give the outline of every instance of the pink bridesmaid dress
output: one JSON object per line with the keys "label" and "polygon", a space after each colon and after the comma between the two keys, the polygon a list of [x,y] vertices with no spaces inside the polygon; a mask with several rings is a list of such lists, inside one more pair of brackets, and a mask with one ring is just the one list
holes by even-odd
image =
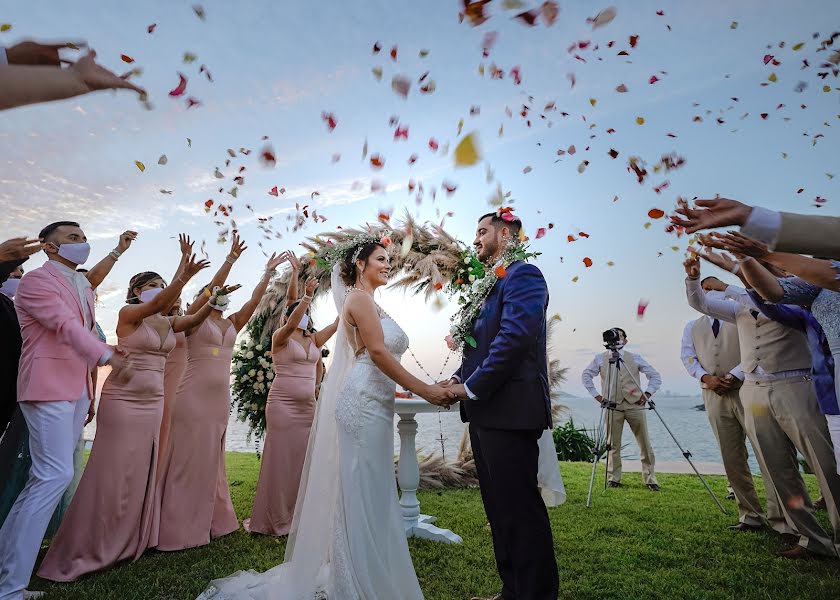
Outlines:
{"label": "pink bridesmaid dress", "polygon": [[267,431],[258,484],[251,519],[243,523],[249,532],[278,536],[287,535],[291,526],[308,444],[308,440],[315,410],[315,384],[316,366],[321,353],[319,348],[310,341],[307,349],[295,339],[289,339],[288,343],[272,354],[276,374],[269,392],[266,408]]}
{"label": "pink bridesmaid dress", "polygon": [[187,367],[188,354],[186,332],[181,332],[175,333],[176,343],[175,347],[167,357],[164,374],[164,397],[163,414],[161,423],[158,460],[158,481],[164,472],[163,466],[168,459],[169,453],[169,438],[176,399],[178,390]]}
{"label": "pink bridesmaid dress", "polygon": [[208,544],[210,540],[239,530],[239,524],[231,501],[225,466],[225,437],[229,414],[231,360],[237,332],[228,319],[215,320],[209,317],[187,338],[188,364],[178,392],[169,439],[169,449],[160,483],[160,528],[157,550],[174,551]]}
{"label": "pink bridesmaid dress", "polygon": [[164,396],[164,367],[167,355],[175,346],[175,337],[171,327],[164,341],[153,327],[144,321],[133,333],[119,339],[119,346],[130,353],[135,375],[126,385],[109,376],[104,383],[97,418],[97,431],[88,462],[78,488],[38,572],[39,577],[60,582],[74,581],[82,575],[109,567],[122,560],[139,558],[147,548],[155,546],[158,528],[158,506],[156,500],[156,476],[158,443]]}

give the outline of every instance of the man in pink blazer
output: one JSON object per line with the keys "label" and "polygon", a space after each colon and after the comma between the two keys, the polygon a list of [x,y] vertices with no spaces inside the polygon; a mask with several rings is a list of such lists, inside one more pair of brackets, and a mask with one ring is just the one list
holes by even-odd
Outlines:
{"label": "man in pink blazer", "polygon": [[48,225],[40,234],[48,260],[42,267],[32,270],[23,277],[17,291],[15,301],[23,342],[18,374],[17,397],[29,430],[32,465],[29,478],[0,531],[0,600],[21,600],[31,575],[40,545],[52,514],[73,476],[73,454],[94,392],[89,374],[96,365],[110,364],[113,377],[130,378],[131,372],[124,355],[100,341],[91,332],[95,322],[93,293],[87,279],[75,269],[87,260],[90,250],[84,233],[77,223],[64,221]]}

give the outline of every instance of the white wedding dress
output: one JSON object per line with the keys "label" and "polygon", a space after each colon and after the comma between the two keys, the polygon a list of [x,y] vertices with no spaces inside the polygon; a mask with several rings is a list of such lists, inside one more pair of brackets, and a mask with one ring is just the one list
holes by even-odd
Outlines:
{"label": "white wedding dress", "polygon": [[[393,463],[393,430],[396,384],[377,368],[366,352],[354,357],[348,338],[354,337],[354,331],[342,320],[337,337],[335,356],[323,385],[310,437],[305,467],[284,563],[262,574],[247,570],[213,582],[198,600],[422,600],[423,596],[411,560],[399,505]],[[408,347],[408,337],[388,315],[380,314],[385,346],[398,360]],[[333,270],[333,290],[338,308],[342,312],[345,288]]]}

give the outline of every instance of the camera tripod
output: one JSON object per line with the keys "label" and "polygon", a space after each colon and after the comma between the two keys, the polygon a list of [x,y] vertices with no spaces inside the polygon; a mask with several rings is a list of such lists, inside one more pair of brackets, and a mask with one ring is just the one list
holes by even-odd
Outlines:
{"label": "camera tripod", "polygon": [[[594,446],[592,450],[593,455],[592,468],[587,497],[586,507],[590,508],[597,466],[602,456],[606,455],[606,465],[604,486],[606,490],[611,448],[612,411],[618,410],[616,399],[620,397],[619,373],[623,366],[624,372],[629,375],[638,390],[642,390],[641,386],[623,364],[623,360],[618,351],[618,345],[609,343],[605,345],[610,354],[606,381],[602,382],[605,395],[601,403],[601,413]],[[717,506],[724,514],[728,514],[727,509],[720,502],[694,464],[691,459],[692,453],[683,448],[657,409],[653,399],[648,399],[646,408],[654,412]]]}

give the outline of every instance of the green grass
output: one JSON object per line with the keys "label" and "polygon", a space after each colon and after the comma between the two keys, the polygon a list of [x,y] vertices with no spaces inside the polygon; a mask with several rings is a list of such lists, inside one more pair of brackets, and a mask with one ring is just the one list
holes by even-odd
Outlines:
{"label": "green grass", "polygon": [[[840,599],[840,563],[836,561],[787,561],[770,554],[781,545],[772,533],[742,534],[728,532],[726,526],[735,522],[735,502],[723,501],[732,514],[722,516],[694,476],[660,474],[661,492],[657,494],[644,489],[638,474],[626,474],[623,488],[603,491],[603,471],[591,510],[584,506],[589,474],[588,464],[563,463],[561,467],[569,496],[568,503],[550,511],[563,598],[588,599],[616,598],[721,599]],[[149,552],[135,563],[125,563],[102,573],[90,575],[72,584],[55,584],[36,578],[31,588],[49,591],[48,600],[184,600],[196,598],[209,581],[242,569],[265,570],[283,561],[285,540],[249,535],[240,531],[201,548],[172,553]],[[452,529],[465,539],[462,545],[448,545],[412,539],[409,544],[420,583],[427,600],[464,600],[477,593],[491,595],[500,589],[478,490],[420,493],[422,511],[438,516],[440,526]],[[228,453],[227,464],[234,505],[241,520],[250,514],[259,466],[253,454]],[[725,479],[710,476],[709,483],[721,499],[725,494]],[[814,499],[818,496],[813,475],[806,478]],[[828,527],[824,512],[819,516]]]}

